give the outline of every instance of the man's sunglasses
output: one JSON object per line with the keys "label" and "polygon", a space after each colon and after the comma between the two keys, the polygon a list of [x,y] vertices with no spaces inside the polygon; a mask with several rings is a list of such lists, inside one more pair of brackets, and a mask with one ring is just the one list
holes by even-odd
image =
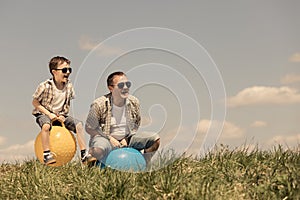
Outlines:
{"label": "man's sunglasses", "polygon": [[60,70],[64,73],[67,73],[69,71],[71,74],[72,72],[72,68],[68,67],[64,67],[66,68],[58,69],[53,69],[56,70]]}
{"label": "man's sunglasses", "polygon": [[[126,83],[127,88],[130,88],[131,86],[131,82],[129,81],[125,82],[119,82],[117,85],[119,89],[123,89]],[[115,86],[114,84],[113,86]]]}

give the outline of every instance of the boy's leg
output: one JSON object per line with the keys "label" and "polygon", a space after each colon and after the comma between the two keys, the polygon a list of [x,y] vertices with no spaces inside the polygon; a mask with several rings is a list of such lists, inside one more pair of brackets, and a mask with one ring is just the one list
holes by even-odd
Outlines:
{"label": "boy's leg", "polygon": [[76,133],[78,142],[80,149],[81,150],[85,150],[86,148],[85,140],[84,135],[83,126],[81,122],[80,122],[76,124]]}
{"label": "boy's leg", "polygon": [[50,126],[51,128],[50,124],[44,124],[41,129],[41,133],[42,145],[44,151],[49,151],[50,149],[49,140],[50,130]]}
{"label": "boy's leg", "polygon": [[96,160],[96,159],[92,157],[86,149],[85,139],[84,135],[84,131],[82,122],[78,120],[71,117],[72,116],[67,116],[64,123],[66,128],[75,133],[76,133],[77,137],[78,144],[80,149],[80,154],[82,163],[88,164],[90,162],[95,162]]}
{"label": "boy's leg", "polygon": [[51,121],[49,117],[45,115],[41,115],[37,117],[36,121],[39,125],[41,128],[41,138],[43,150],[44,163],[47,165],[56,163],[56,161],[53,155],[54,154],[50,152],[50,143],[49,145],[50,138],[49,140],[51,125]]}
{"label": "boy's leg", "polygon": [[82,122],[70,116],[66,116],[65,119],[64,124],[67,129],[75,133],[76,133],[76,135],[78,143],[80,150],[86,150],[86,146],[84,136],[83,127]]}
{"label": "boy's leg", "polygon": [[97,160],[97,159],[92,156],[91,153],[86,150],[86,147],[84,135],[84,131],[83,126],[81,122],[78,122],[76,126],[76,131],[78,143],[81,151],[80,153],[81,157],[81,162],[84,164],[91,165],[91,166],[95,164]]}

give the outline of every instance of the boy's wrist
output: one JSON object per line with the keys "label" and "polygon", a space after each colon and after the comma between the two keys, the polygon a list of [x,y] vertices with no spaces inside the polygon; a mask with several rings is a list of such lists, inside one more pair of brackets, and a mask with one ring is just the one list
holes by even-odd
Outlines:
{"label": "boy's wrist", "polygon": [[46,115],[51,119],[53,118],[53,115],[57,116],[57,115],[49,111],[47,112],[50,112]]}

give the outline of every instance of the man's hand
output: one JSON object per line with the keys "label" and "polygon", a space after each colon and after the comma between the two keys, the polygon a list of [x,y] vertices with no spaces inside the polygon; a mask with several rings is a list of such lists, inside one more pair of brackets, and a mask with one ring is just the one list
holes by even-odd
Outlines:
{"label": "man's hand", "polygon": [[125,147],[128,146],[126,139],[124,137],[124,139],[120,141],[121,147]]}
{"label": "man's hand", "polygon": [[113,147],[121,147],[121,143],[116,139],[115,138],[110,136],[109,139],[109,140]]}

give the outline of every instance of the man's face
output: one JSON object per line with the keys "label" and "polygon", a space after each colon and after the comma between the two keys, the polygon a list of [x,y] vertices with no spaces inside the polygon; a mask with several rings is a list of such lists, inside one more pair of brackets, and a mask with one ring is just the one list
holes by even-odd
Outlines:
{"label": "man's face", "polygon": [[117,98],[126,99],[128,97],[129,93],[129,88],[131,85],[131,83],[130,83],[125,75],[121,76],[115,76],[113,80],[113,85],[111,86],[109,86],[110,91],[112,92],[113,98]]}
{"label": "man's face", "polygon": [[[66,83],[68,80],[69,76],[71,72],[70,66],[65,62],[61,63],[63,64],[58,65],[58,67],[54,70],[52,70],[54,77],[55,81],[62,83]],[[68,69],[63,69],[66,68]]]}

